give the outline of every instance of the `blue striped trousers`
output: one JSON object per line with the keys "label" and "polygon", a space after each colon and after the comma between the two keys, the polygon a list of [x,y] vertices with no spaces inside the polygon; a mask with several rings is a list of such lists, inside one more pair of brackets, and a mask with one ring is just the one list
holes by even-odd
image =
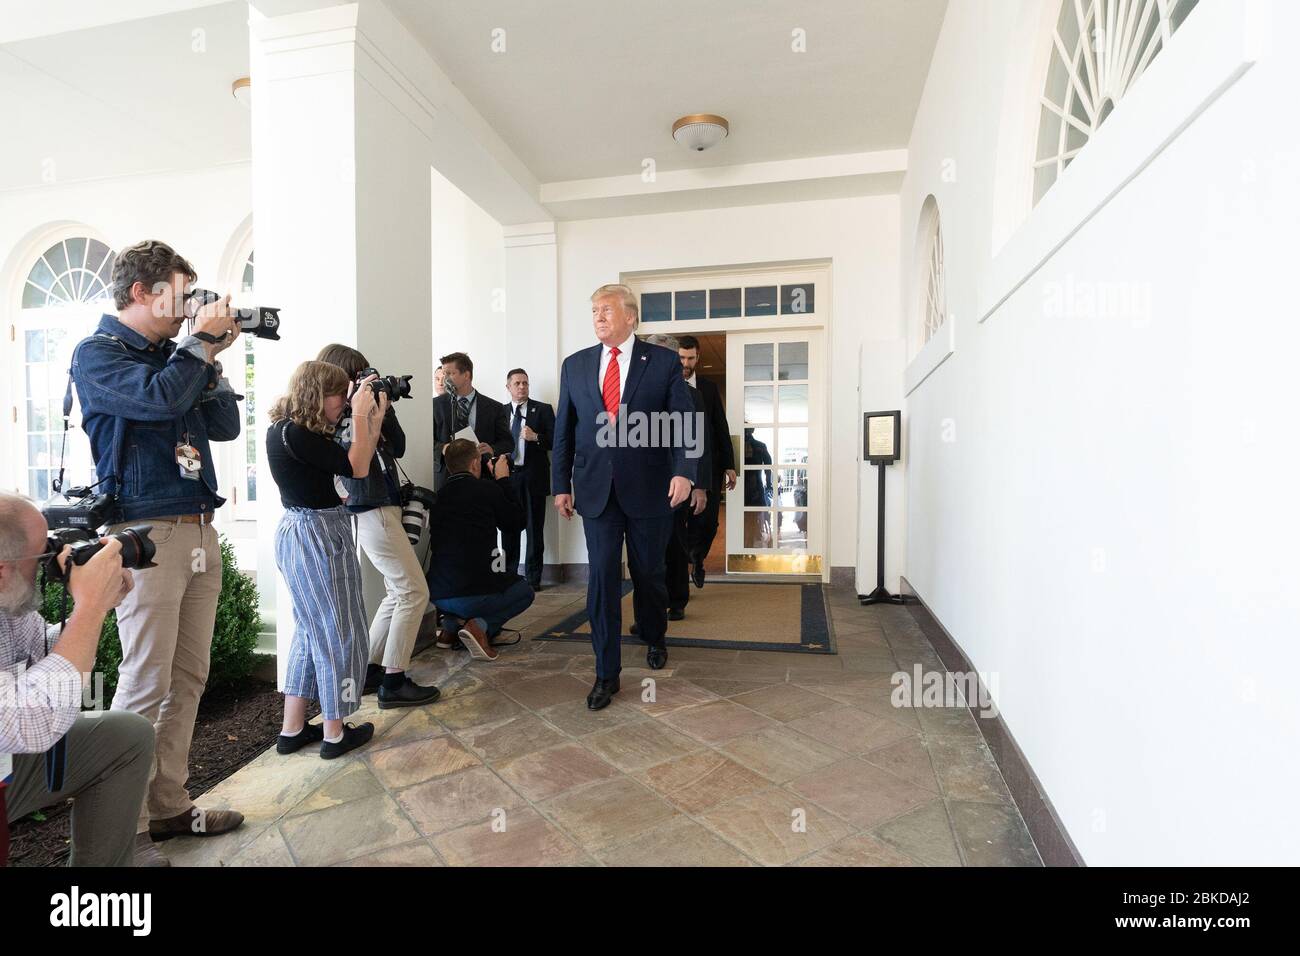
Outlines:
{"label": "blue striped trousers", "polygon": [[277,564],[292,596],[295,630],[288,658],[284,694],[318,700],[324,720],[343,719],[359,708],[369,654],[368,632],[363,601],[361,571],[357,558],[350,515],[343,506],[327,509],[287,508],[276,530],[275,549]]}

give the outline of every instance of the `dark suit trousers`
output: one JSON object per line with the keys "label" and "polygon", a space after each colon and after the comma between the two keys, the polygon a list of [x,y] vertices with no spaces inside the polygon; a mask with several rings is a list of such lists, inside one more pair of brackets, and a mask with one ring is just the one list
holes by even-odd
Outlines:
{"label": "dark suit trousers", "polygon": [[673,532],[667,544],[665,557],[668,606],[671,609],[684,610],[689,602],[689,568],[691,557],[688,520],[692,509],[689,500],[673,512]]}
{"label": "dark suit trousers", "polygon": [[[542,577],[544,553],[544,530],[547,506],[546,495],[532,495],[529,485],[529,475],[521,470],[511,473],[510,487],[526,517],[526,530],[527,541],[525,578],[532,584],[539,583]],[[516,571],[520,563],[521,539],[519,534],[505,533],[503,537],[507,570]]]}
{"label": "dark suit trousers", "polygon": [[688,535],[690,560],[696,562],[704,560],[711,548],[719,528],[720,506],[723,491],[716,492],[709,490],[706,507],[700,515],[691,514],[688,518]]}
{"label": "dark suit trousers", "polygon": [[591,627],[597,677],[607,679],[617,677],[621,670],[622,598],[621,562],[624,540],[627,546],[628,563],[634,589],[634,614],[642,640],[653,645],[663,645],[667,627],[667,591],[665,577],[665,551],[673,530],[673,515],[649,518],[628,517],[623,511],[612,486],[606,508],[598,517],[583,519],[589,562],[587,612]]}

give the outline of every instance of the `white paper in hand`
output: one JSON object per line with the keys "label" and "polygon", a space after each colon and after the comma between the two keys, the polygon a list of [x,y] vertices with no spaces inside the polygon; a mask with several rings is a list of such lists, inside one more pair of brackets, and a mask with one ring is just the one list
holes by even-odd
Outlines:
{"label": "white paper in hand", "polygon": [[452,439],[464,439],[468,440],[477,446],[479,442],[472,428],[467,426],[454,434]]}

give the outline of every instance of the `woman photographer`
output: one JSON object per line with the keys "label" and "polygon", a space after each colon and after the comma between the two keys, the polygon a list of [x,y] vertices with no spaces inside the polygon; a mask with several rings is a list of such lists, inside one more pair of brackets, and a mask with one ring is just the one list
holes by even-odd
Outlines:
{"label": "woman photographer", "polygon": [[[396,459],[405,453],[406,438],[391,405],[383,416],[381,435],[368,475],[363,478],[342,478],[348,512],[357,516],[358,541],[369,560],[384,578],[386,595],[377,610],[369,632],[369,658],[363,694],[377,692],[380,709],[421,705],[435,701],[439,694],[437,687],[417,685],[405,674],[429,599],[429,592],[419,560],[401,522],[401,501]],[[340,367],[351,382],[371,365],[362,353],[342,344],[331,344],[321,350],[317,360]],[[353,437],[343,429],[334,437],[344,449],[349,448]]]}
{"label": "woman photographer", "polygon": [[[389,399],[368,387],[375,377],[368,377],[353,391],[351,379],[337,366],[315,360],[301,363],[291,376],[287,393],[272,406],[267,437],[268,464],[286,510],[275,532],[276,563],[291,593],[296,628],[287,664],[283,729],[276,746],[280,754],[290,753],[321,740],[320,757],[331,760],[365,744],[373,737],[374,724],[346,725],[342,721],[359,707],[368,653],[361,575],[353,541],[350,517],[340,502],[333,477],[363,478],[369,473]],[[331,437],[351,397],[353,444],[346,451]],[[324,725],[305,724],[306,704],[313,698],[319,701]]]}

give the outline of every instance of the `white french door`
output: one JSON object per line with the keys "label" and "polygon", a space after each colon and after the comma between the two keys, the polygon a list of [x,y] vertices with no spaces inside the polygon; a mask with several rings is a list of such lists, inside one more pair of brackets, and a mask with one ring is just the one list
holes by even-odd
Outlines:
{"label": "white french door", "polygon": [[727,569],[728,573],[822,574],[825,553],[826,473],[823,329],[811,328],[783,331],[727,332],[727,406],[739,476],[735,489],[727,493]]}

